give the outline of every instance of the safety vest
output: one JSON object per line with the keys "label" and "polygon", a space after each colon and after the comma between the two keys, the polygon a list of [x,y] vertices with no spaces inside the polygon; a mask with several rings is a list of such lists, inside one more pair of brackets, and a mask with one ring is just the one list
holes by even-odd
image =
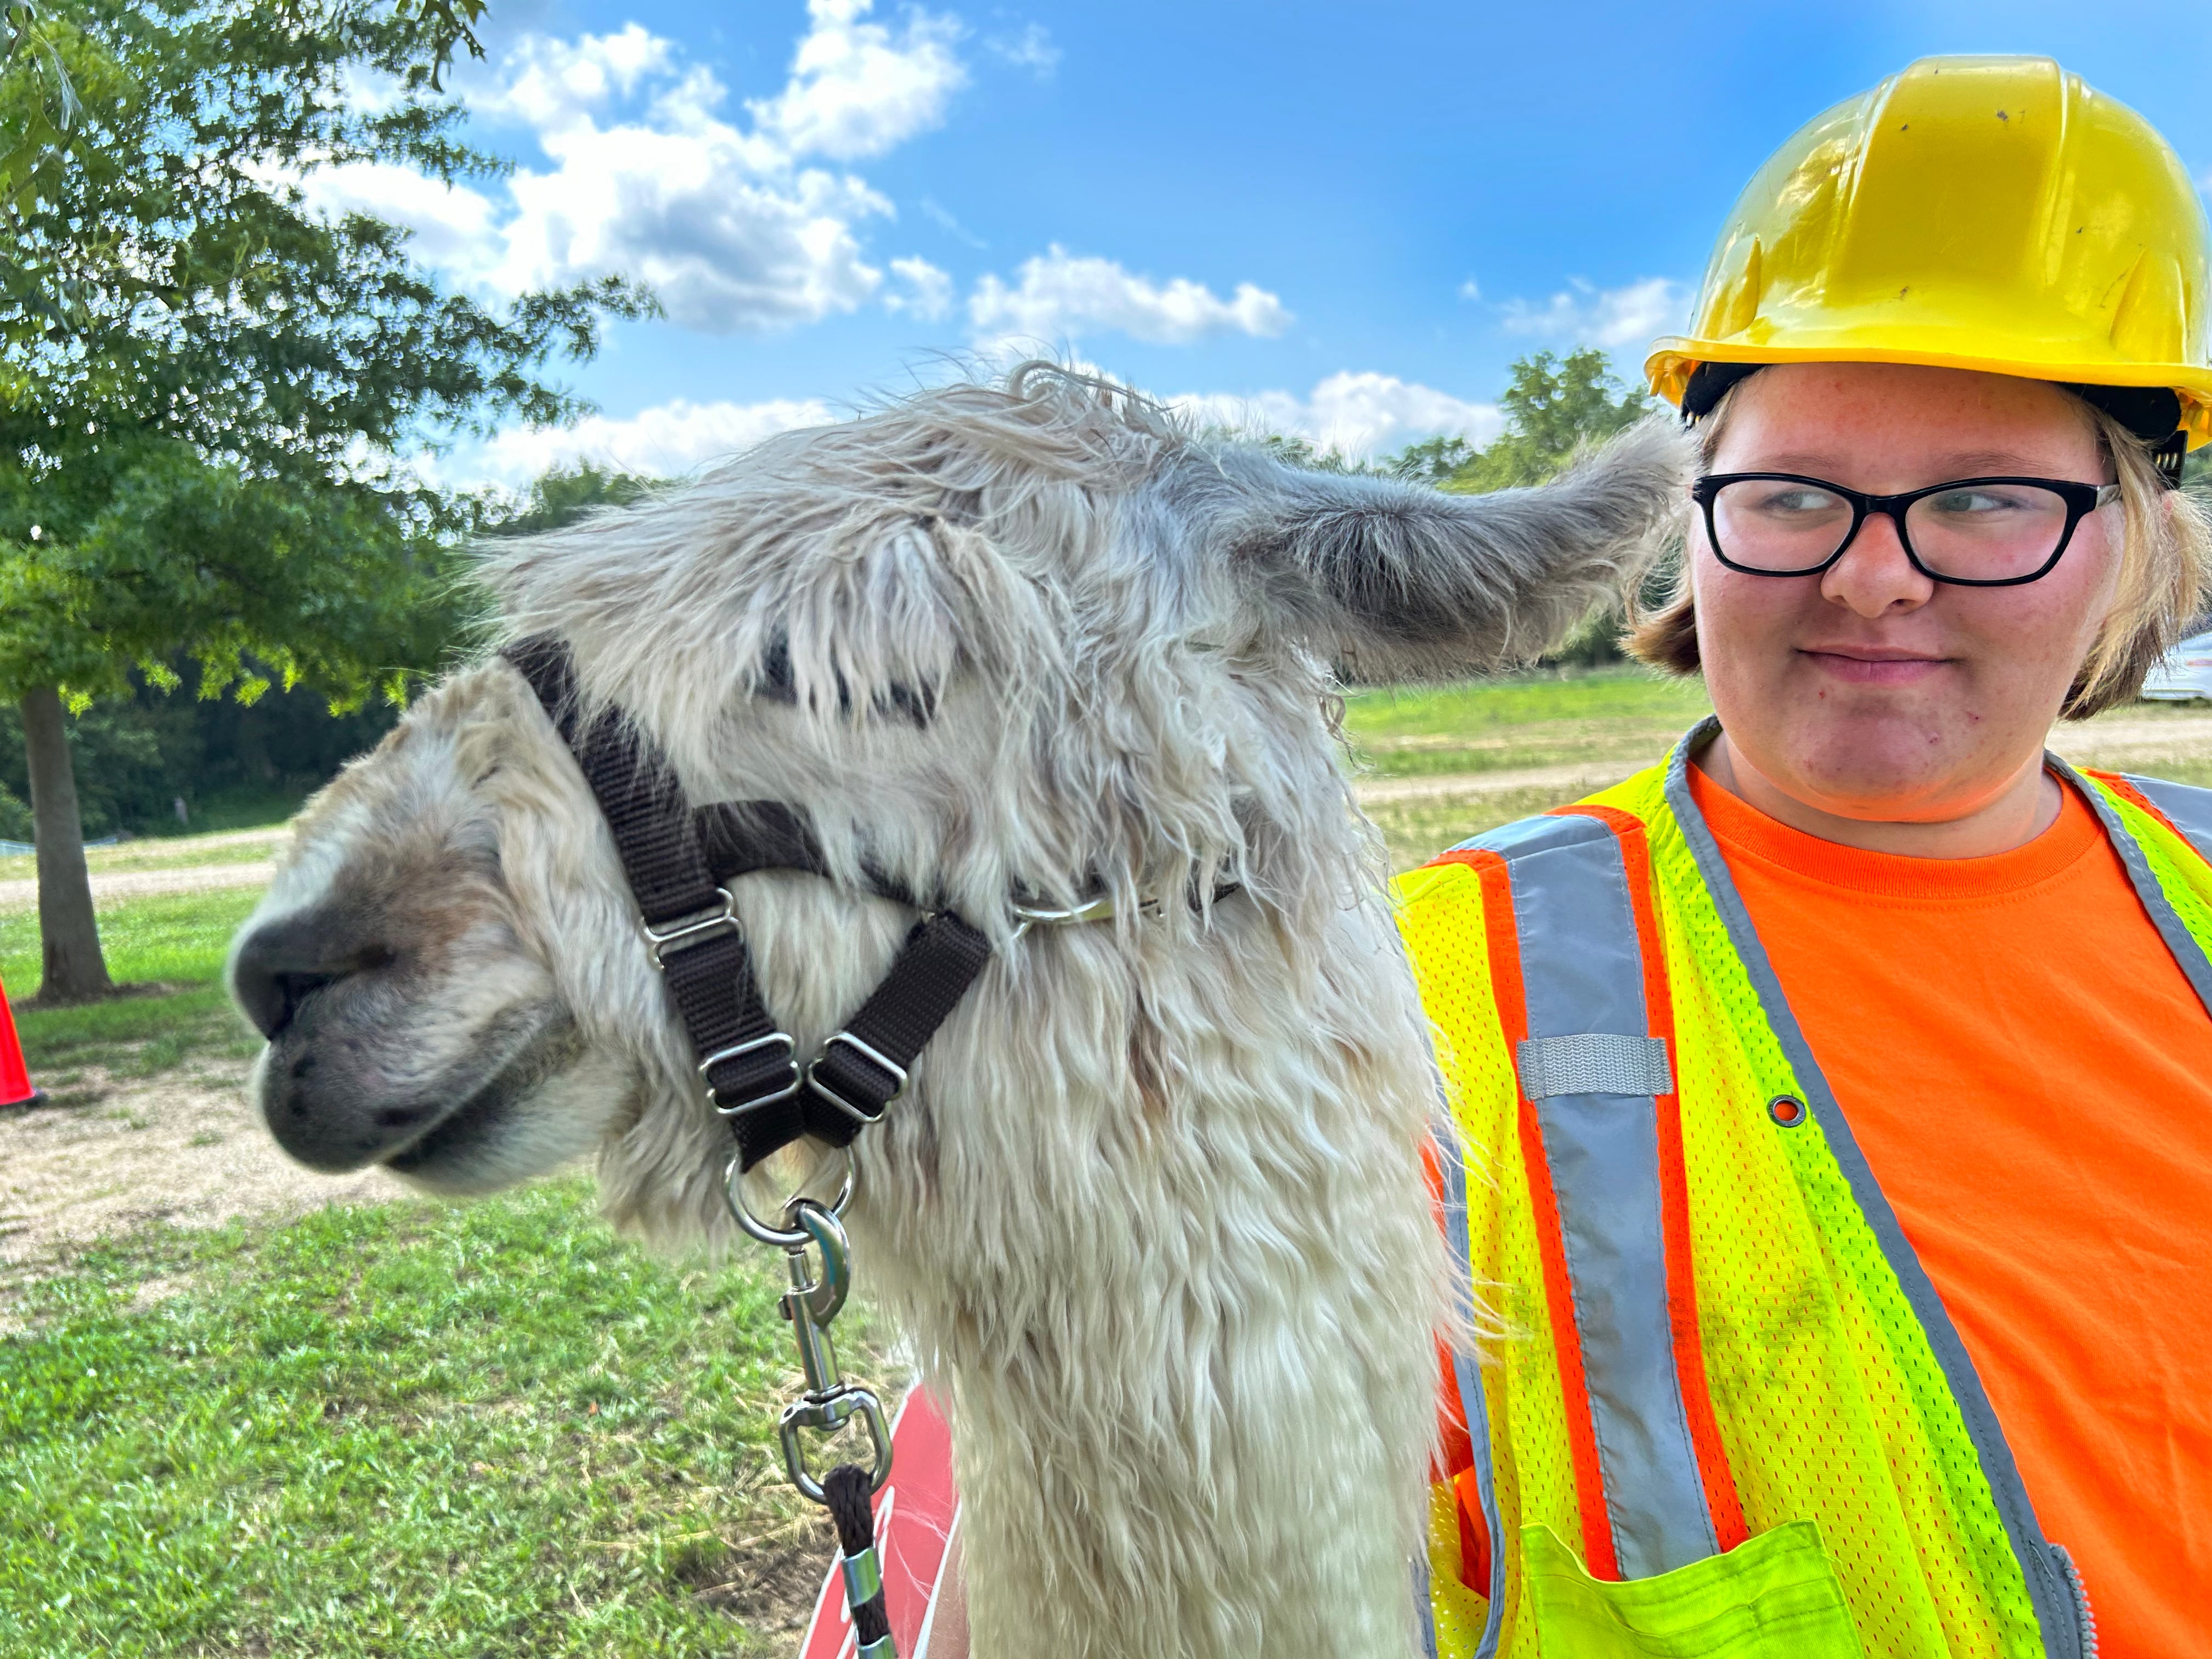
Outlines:
{"label": "safety vest", "polygon": [[[1687,759],[1718,727],[1706,721],[1657,767],[1586,801],[1479,836],[1397,883],[1400,924],[1435,1033],[1442,1084],[1462,1149],[1440,1158],[1445,1225],[1466,1275],[1472,1350],[1446,1355],[1446,1467],[1432,1489],[1429,1598],[1438,1659],[1784,1655],[1789,1659],[2093,1659],[2094,1618],[2066,1552],[2045,1539],[1985,1391],[1808,1047],[1687,784]],[[2094,806],[2152,919],[2207,1007],[2212,1009],[2212,792],[2117,775],[2081,773],[2049,761]]]}

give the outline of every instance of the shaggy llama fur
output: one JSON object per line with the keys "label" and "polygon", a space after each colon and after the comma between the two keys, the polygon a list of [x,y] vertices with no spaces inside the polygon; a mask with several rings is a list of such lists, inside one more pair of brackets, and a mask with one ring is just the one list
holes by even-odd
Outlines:
{"label": "shaggy llama fur", "polygon": [[[955,1426],[975,1653],[1356,1659],[1411,1651],[1443,1262],[1416,1154],[1436,1097],[1427,1031],[1381,894],[1381,858],[1339,767],[1331,661],[1368,678],[1440,676],[1532,654],[1571,626],[1679,497],[1681,447],[1661,428],[1639,428],[1547,489],[1459,499],[1381,479],[1297,472],[1254,449],[1196,440],[1126,392],[1035,365],[1001,386],[953,386],[849,423],[773,439],[680,492],[492,551],[484,566],[511,633],[565,638],[588,700],[617,705],[660,744],[692,800],[779,799],[805,809],[835,878],[762,872],[734,890],[769,1005],[806,1054],[878,983],[914,915],[867,890],[863,865],[950,903],[999,946],[983,975],[922,1054],[908,1093],[859,1144],[860,1189],[849,1218],[862,1281],[899,1316]],[[726,1239],[720,1182],[729,1147],[644,951],[611,841],[574,764],[518,674],[496,659],[455,673],[316,800],[234,957],[234,988],[271,1040],[255,1074],[259,1105],[283,1145],[320,1169],[381,1161],[439,1191],[490,1190],[596,1147],[607,1212],[653,1235]],[[1118,901],[1116,922],[1014,934],[1017,892],[1069,904],[1101,889]]]}

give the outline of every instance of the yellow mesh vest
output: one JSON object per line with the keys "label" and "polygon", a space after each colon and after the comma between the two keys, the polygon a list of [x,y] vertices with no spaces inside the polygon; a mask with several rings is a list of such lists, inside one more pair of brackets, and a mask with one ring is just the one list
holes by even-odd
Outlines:
{"label": "yellow mesh vest", "polygon": [[[1464,1163],[1465,1250],[1481,1339],[1462,1377],[1479,1376],[1480,1399],[1462,1391],[1486,1433],[1500,1594],[1497,1609],[1462,1556],[1454,1487],[1435,1486],[1430,1535],[1432,1621],[1439,1658],[1740,1654],[1862,1651],[1878,1659],[1955,1659],[2081,1654],[2087,1613],[2063,1557],[2043,1541],[1978,1386],[1879,1194],[1863,1201],[1871,1182],[1788,1013],[1760,997],[1764,951],[1738,949],[1749,925],[1680,781],[1700,728],[1669,761],[1586,803],[1639,825],[1673,1013],[1672,1053],[1704,1382],[1749,1542],[1641,1583],[1592,1580],[1571,1437],[1575,1409],[1545,1288],[1542,1200],[1533,1196],[1522,1080],[1508,1037],[1517,982],[1498,982],[1498,917],[1486,908],[1481,853],[1456,853],[1397,882],[1400,924],[1434,1030],[1439,1066]],[[2146,902],[2204,992],[2203,945],[2212,939],[2212,869],[2161,807],[2199,814],[2188,832],[2212,844],[2212,794],[2102,775],[2079,782],[2135,870]],[[1802,1614],[1841,1645],[1818,1648],[1788,1638],[1790,1613],[1839,1589],[1848,1618]],[[1489,857],[1493,899],[1512,872]],[[1640,1634],[1611,1647],[1613,1620]]]}

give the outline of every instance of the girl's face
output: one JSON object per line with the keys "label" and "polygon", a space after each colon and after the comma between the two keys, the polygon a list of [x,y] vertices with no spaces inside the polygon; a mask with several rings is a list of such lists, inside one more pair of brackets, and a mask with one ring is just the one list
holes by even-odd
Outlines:
{"label": "girl's face", "polygon": [[[1700,515],[1688,545],[1704,678],[1733,750],[1784,793],[1819,811],[1863,821],[1941,823],[1969,817],[2038,763],[2046,734],[2113,601],[2123,520],[2117,503],[2082,519],[2056,568],[2039,580],[2014,587],[1971,588],[1936,582],[1912,568],[1891,518],[1870,514],[1841,559],[1820,576],[1774,577],[1735,572],[1717,562]],[[2073,399],[2043,382],[1961,370],[1875,364],[1793,364],[1766,368],[1736,387],[1709,471],[1800,473],[1870,494],[1896,494],[1965,477],[2011,475],[2101,484],[2112,476],[2093,427]]]}

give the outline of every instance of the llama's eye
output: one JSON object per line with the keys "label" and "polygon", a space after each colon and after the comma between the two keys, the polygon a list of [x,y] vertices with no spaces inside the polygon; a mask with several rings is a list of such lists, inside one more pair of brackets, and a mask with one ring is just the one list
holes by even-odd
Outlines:
{"label": "llama's eye", "polygon": [[789,703],[796,701],[795,689],[787,636],[779,633],[769,645],[755,682],[755,695],[773,701]]}
{"label": "llama's eye", "polygon": [[917,727],[926,727],[933,717],[938,698],[934,687],[926,686],[917,689],[896,683],[889,687],[882,701],[890,708],[905,715]]}

